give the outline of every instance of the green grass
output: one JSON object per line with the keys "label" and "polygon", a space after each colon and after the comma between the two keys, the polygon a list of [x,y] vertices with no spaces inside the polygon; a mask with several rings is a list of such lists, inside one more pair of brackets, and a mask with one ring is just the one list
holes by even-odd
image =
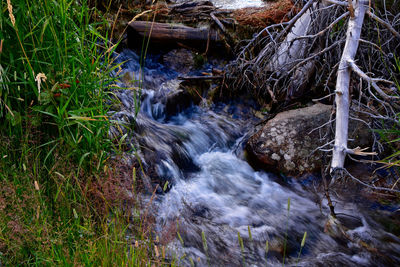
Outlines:
{"label": "green grass", "polygon": [[[3,81],[1,93],[0,110],[1,128],[7,135],[23,137],[28,126],[34,126],[47,135],[39,140],[39,145],[48,146],[50,151],[60,145],[64,145],[66,157],[80,162],[101,161],[105,152],[112,143],[107,139],[108,123],[106,116],[108,107],[103,104],[108,94],[107,87],[111,81],[109,73],[118,66],[112,64],[111,54],[114,48],[109,43],[107,33],[101,33],[97,30],[104,28],[105,21],[91,23],[91,11],[86,4],[79,5],[74,1],[53,1],[45,0],[33,1],[20,0],[12,2],[15,25],[12,23],[6,1],[2,1],[2,15],[0,19],[0,38],[3,42],[3,48],[0,57],[1,76]],[[39,73],[45,74],[46,79],[41,79],[40,87],[36,78]],[[32,147],[22,147],[22,156]]]}
{"label": "green grass", "polygon": [[[38,166],[23,171],[7,164],[3,161],[0,165],[0,179],[1,183],[0,194],[0,261],[5,265],[20,265],[73,266],[77,265],[92,266],[144,266],[151,263],[151,259],[154,258],[154,245],[150,237],[142,231],[142,220],[140,216],[129,219],[128,214],[122,213],[117,204],[125,200],[122,194],[118,195],[119,188],[107,188],[108,179],[98,176],[86,177],[87,181],[83,182],[77,182],[73,172],[68,175],[64,175],[57,169],[62,169],[67,173],[64,165],[60,165],[53,173],[46,175],[47,180],[43,182],[44,175],[37,175],[33,172]],[[107,193],[111,189],[116,196],[114,201]],[[83,187],[88,184],[88,188]]]}
{"label": "green grass", "polygon": [[[104,102],[111,97],[109,87],[113,81],[109,73],[119,66],[113,63],[112,53],[116,47],[108,41],[108,22],[102,18],[101,12],[90,7],[86,1],[62,0],[58,1],[42,0],[33,1],[23,0],[2,1],[0,16],[0,238],[0,265],[89,266],[141,266],[162,265],[164,260],[155,254],[155,245],[137,206],[137,217],[132,218],[131,209],[123,210],[123,203],[129,200],[123,193],[127,190],[116,182],[125,169],[109,160],[111,152],[118,144],[118,140],[110,140],[107,135],[110,123],[107,117],[108,107]],[[39,72],[44,79],[37,80]],[[132,180],[135,172],[131,170]],[[134,201],[131,207],[136,207]]]}
{"label": "green grass", "polygon": [[[397,113],[397,120],[395,123],[391,122],[390,125],[385,125],[385,129],[379,129],[375,130],[386,144],[392,153],[388,156],[379,162],[384,164],[388,167],[394,167],[398,169],[400,166],[400,152],[399,147],[400,137],[399,139],[400,133],[400,113]],[[400,58],[395,55],[394,57],[395,61],[395,72],[400,73]],[[394,85],[400,90],[400,81],[397,80],[396,77],[393,77],[394,81]],[[396,181],[395,184],[398,185],[400,181]]]}

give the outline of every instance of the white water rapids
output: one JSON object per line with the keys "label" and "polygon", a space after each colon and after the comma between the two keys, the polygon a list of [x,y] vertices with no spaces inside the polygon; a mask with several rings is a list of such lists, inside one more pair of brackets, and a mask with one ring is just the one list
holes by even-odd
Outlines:
{"label": "white water rapids", "polygon": [[[153,166],[160,180],[169,182],[171,186],[169,192],[157,194],[152,207],[153,214],[156,219],[155,232],[168,248],[169,256],[177,259],[180,265],[189,266],[194,262],[196,266],[281,266],[284,259],[287,266],[383,266],[400,264],[400,239],[389,233],[372,218],[371,212],[388,216],[387,211],[372,211],[357,203],[339,199],[335,200],[336,212],[344,214],[344,228],[334,226],[336,222],[329,218],[329,211],[320,191],[312,193],[312,179],[306,187],[294,180],[283,181],[281,177],[252,169],[243,156],[243,144],[256,121],[244,104],[227,104],[221,103],[202,107],[192,106],[173,116],[167,116],[162,99],[168,91],[176,90],[179,84],[176,80],[178,73],[161,65],[157,56],[149,56],[142,74],[144,78],[144,87],[141,107],[135,122],[137,134],[134,140],[140,143],[142,156],[151,151],[157,156],[144,158],[146,166]],[[115,91],[122,103],[122,108],[114,118],[134,117],[133,91]],[[123,65],[124,71],[139,74],[138,56],[132,51],[124,49],[118,60],[127,62]],[[300,246],[305,231],[307,236],[304,248]],[[243,241],[243,249],[240,244],[238,233]],[[339,232],[344,229],[347,239]],[[268,240],[268,252],[264,249]],[[288,198],[291,205],[288,211]]]}

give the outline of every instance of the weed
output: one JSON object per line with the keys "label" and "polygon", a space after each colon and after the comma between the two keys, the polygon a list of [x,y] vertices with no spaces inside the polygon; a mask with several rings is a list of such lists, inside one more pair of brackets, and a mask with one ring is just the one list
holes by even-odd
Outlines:
{"label": "weed", "polygon": [[286,224],[285,237],[283,251],[283,255],[282,266],[286,265],[285,264],[286,248],[287,244],[288,232],[289,218],[290,208],[290,204],[291,200],[292,199],[288,198],[287,205],[287,217]]}
{"label": "weed", "polygon": [[301,244],[300,249],[298,256],[296,265],[298,265],[299,260],[301,255],[302,250],[305,245],[306,238],[307,236],[307,232],[304,232],[304,233]]}
{"label": "weed", "polygon": [[242,257],[242,266],[244,267],[246,266],[245,263],[244,246],[243,240],[242,238],[239,231],[238,233],[237,231],[238,239],[239,243]]}

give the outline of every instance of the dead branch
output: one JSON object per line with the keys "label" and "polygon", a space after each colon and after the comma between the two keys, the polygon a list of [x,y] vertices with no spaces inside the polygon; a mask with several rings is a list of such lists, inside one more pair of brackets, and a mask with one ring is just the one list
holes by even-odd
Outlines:
{"label": "dead branch", "polygon": [[276,38],[270,38],[275,42],[283,37],[286,33],[290,31],[291,29],[304,13],[310,8],[314,1],[313,0],[309,0],[304,6],[290,21],[283,23],[275,24],[268,26],[258,33],[244,48],[239,55],[239,58],[244,55],[249,48],[254,45],[255,42],[259,40],[259,39],[265,32],[269,32],[269,28],[270,29],[277,27],[281,27],[285,26],[281,32],[280,32]]}
{"label": "dead branch", "polygon": [[367,13],[370,17],[380,23],[385,27],[395,36],[399,39],[400,39],[400,33],[395,30],[389,23],[380,18],[370,11],[368,9]]}
{"label": "dead branch", "polygon": [[307,11],[312,5],[314,1],[313,0],[309,0],[304,6],[298,13],[298,14],[291,19],[288,23],[288,27],[287,25],[285,28],[280,34],[277,39],[279,39],[291,30],[292,28],[295,24]]}
{"label": "dead branch", "polygon": [[340,6],[348,7],[348,2],[343,1],[329,0],[325,0],[326,2]]}
{"label": "dead branch", "polygon": [[[337,177],[344,177],[343,173],[355,181],[361,184],[362,185],[374,190],[384,191],[396,193],[400,193],[400,190],[396,190],[391,188],[379,187],[368,184],[364,182],[350,174],[348,170],[344,168],[340,168],[338,169],[334,169],[333,172],[335,172]],[[335,181],[333,180],[332,180],[331,183]]]}
{"label": "dead branch", "polygon": [[226,30],[224,26],[219,19],[215,16],[214,12],[212,12],[211,11],[210,16],[218,26],[223,33],[226,34]]}
{"label": "dead branch", "polygon": [[312,35],[300,36],[294,39],[297,40],[308,38],[315,38],[319,36],[321,36],[329,30],[330,30],[338,23],[343,19],[347,17],[350,13],[351,12],[345,12],[328,26],[324,29],[321,31],[317,33]]}
{"label": "dead branch", "polygon": [[130,38],[134,38],[137,36],[149,38],[150,35],[152,42],[157,42],[165,45],[171,43],[175,44],[179,42],[184,43],[193,43],[197,45],[203,45],[207,42],[220,42],[221,39],[218,33],[210,29],[206,28],[194,28],[186,26],[180,25],[173,25],[166,23],[158,23],[156,22],[150,23],[146,21],[134,21],[129,24],[130,30]]}
{"label": "dead branch", "polygon": [[313,154],[318,151],[323,151],[330,152],[333,150],[331,149],[327,149],[329,150],[324,149],[324,147],[329,146],[331,146],[334,141],[335,140],[331,140],[331,141],[324,144],[320,146],[315,149],[310,153],[309,157]]}
{"label": "dead branch", "polygon": [[[310,96],[307,88],[324,89],[323,96],[319,93],[316,98],[330,100],[335,93],[336,119],[322,125],[318,129],[325,128],[324,146],[319,147],[319,151],[332,151],[332,161],[330,169],[333,176],[336,170],[343,168],[345,155],[374,156],[382,150],[382,146],[375,137],[371,152],[358,147],[353,149],[347,148],[349,119],[353,119],[367,124],[366,129],[382,128],[384,124],[394,125],[398,121],[397,114],[400,109],[399,101],[400,97],[399,92],[393,87],[400,79],[393,53],[400,48],[400,42],[396,42],[400,29],[400,14],[392,15],[386,10],[379,12],[373,10],[366,0],[310,0],[299,6],[300,12],[288,22],[266,27],[243,47],[234,63],[229,66],[227,77],[231,84],[230,88],[251,92],[254,96],[285,106],[290,105],[299,98],[303,100]],[[349,116],[350,103],[359,109],[353,118]],[[335,140],[327,137],[334,123]],[[358,98],[358,103],[353,101],[351,97]],[[333,149],[326,147],[334,142]],[[369,116],[367,123],[362,116]],[[332,81],[336,78],[336,84]],[[293,94],[299,92],[299,96]]]}
{"label": "dead branch", "polygon": [[373,88],[386,100],[392,100],[399,99],[399,97],[397,96],[390,96],[385,93],[376,83],[377,82],[382,82],[390,84],[394,84],[393,82],[383,79],[375,78],[371,78],[367,75],[355,64],[354,60],[350,59],[348,59],[348,63],[353,71],[363,79],[372,85]]}
{"label": "dead branch", "polygon": [[341,60],[339,66],[336,87],[336,118],[335,141],[331,167],[331,171],[337,168],[343,168],[346,154],[348,135],[348,126],[349,114],[350,98],[349,91],[350,79],[349,60],[354,60],[357,51],[366,9],[363,2],[359,0],[356,4],[354,13],[354,17],[350,19],[346,36],[346,41]]}
{"label": "dead branch", "polygon": [[[234,76],[238,78],[231,79],[232,83],[230,87],[255,91],[258,97],[265,96],[269,98],[273,98],[277,101],[295,99],[302,95],[308,83],[312,81],[321,57],[325,57],[328,54],[334,54],[336,49],[341,46],[342,40],[327,43],[326,48],[319,44],[319,38],[325,38],[324,34],[332,31],[336,24],[340,21],[339,17],[343,18],[348,15],[343,15],[343,8],[339,7],[340,11],[333,5],[327,6],[318,1],[314,1],[310,0],[301,8],[300,12],[287,23],[279,25],[272,25],[265,28],[243,48],[235,62],[229,66],[228,76]],[[328,70],[329,65],[323,64],[323,72],[318,71],[318,79],[315,81],[321,80],[324,75]],[[299,40],[298,37],[315,35],[317,37]],[[338,16],[334,15],[338,12],[341,12]]]}
{"label": "dead branch", "polygon": [[329,98],[335,95],[334,93],[331,93],[329,94],[317,99],[312,99],[313,102],[318,102],[325,99]]}
{"label": "dead branch", "polygon": [[182,77],[180,76],[176,78],[179,80],[221,80],[225,77],[223,76],[198,76]]}
{"label": "dead branch", "polygon": [[[291,21],[287,27],[280,33],[279,33],[277,38],[278,42],[287,32],[287,34],[284,40],[278,48],[275,54],[271,59],[269,64],[267,66],[267,70],[280,69],[289,67],[291,62],[296,59],[302,56],[304,45],[305,47],[305,42],[298,40],[294,40],[299,36],[305,35],[309,29],[311,21],[311,13],[310,8],[314,1],[310,0],[303,8]],[[258,58],[255,63],[258,64],[263,58],[263,51]]]}
{"label": "dead branch", "polygon": [[384,52],[386,51],[383,51],[381,47],[380,47],[376,44],[367,40],[362,39],[358,40],[363,43],[368,44],[374,47],[375,48],[386,57],[388,57],[388,55]]}
{"label": "dead branch", "polygon": [[300,66],[308,61],[309,61],[314,58],[319,56],[331,50],[337,46],[345,41],[342,40],[335,43],[334,43],[330,46],[302,60],[301,62],[297,63],[291,71],[289,71],[289,74],[294,70]]}
{"label": "dead branch", "polygon": [[[308,135],[312,133],[317,130],[321,129],[328,125],[330,125],[336,120],[334,119],[330,120],[329,121],[314,129],[309,132]],[[333,140],[330,142],[328,143],[331,143],[333,142]]]}
{"label": "dead branch", "polygon": [[357,147],[353,149],[346,149],[345,151],[347,154],[363,156],[375,156],[378,154],[375,152],[366,152],[364,151],[368,149],[368,147],[366,148],[361,149],[360,147]]}

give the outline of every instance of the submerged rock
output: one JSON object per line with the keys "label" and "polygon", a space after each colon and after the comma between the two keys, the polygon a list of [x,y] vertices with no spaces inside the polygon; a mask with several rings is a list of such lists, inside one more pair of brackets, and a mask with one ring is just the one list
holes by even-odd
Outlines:
{"label": "submerged rock", "polygon": [[[328,122],[332,113],[332,106],[320,104],[316,104],[309,107],[279,113],[276,117],[270,120],[255,134],[250,138],[246,146],[247,151],[250,157],[256,160],[257,163],[261,163],[263,168],[273,171],[277,171],[282,172],[288,175],[299,176],[304,173],[314,172],[321,168],[322,162],[320,152],[316,149],[327,142],[320,139],[321,135],[327,131],[326,127],[318,128]],[[354,142],[349,144],[349,147],[357,146],[366,147],[370,143],[371,135],[366,128],[359,122],[350,122],[350,127],[349,134],[350,138],[356,137]]]}

